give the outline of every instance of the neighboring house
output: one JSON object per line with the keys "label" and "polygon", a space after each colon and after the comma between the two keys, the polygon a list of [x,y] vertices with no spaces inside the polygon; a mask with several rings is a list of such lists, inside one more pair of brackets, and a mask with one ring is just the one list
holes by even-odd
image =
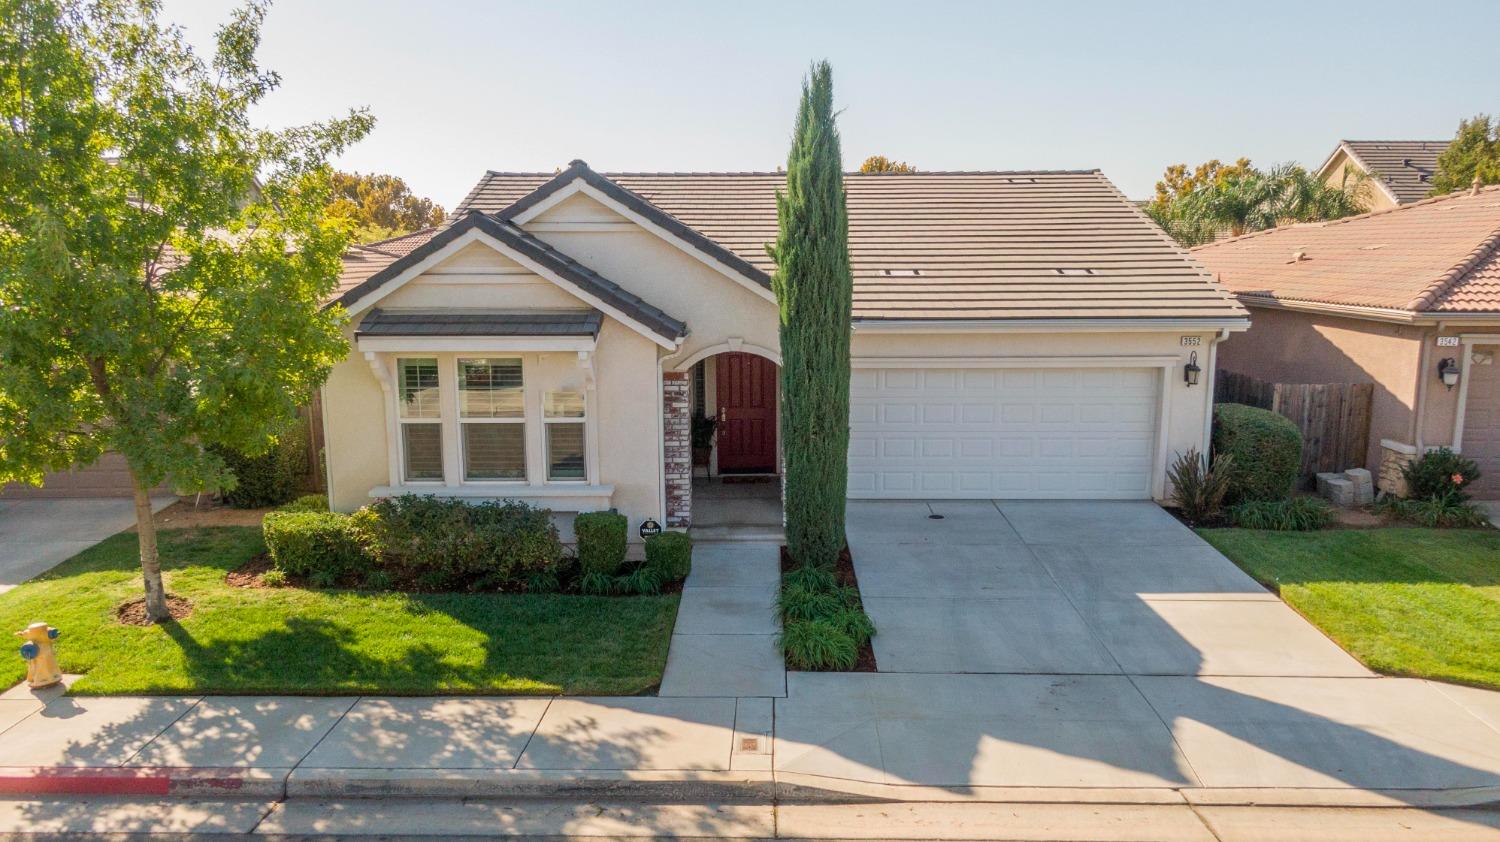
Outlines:
{"label": "neighboring house", "polygon": [[1382,210],[1419,201],[1427,197],[1432,186],[1431,181],[1436,172],[1438,156],[1448,147],[1450,141],[1361,141],[1343,140],[1317,171],[1317,175],[1326,185],[1339,186],[1357,175],[1367,175],[1371,186],[1366,197],[1370,211]]}
{"label": "neighboring house", "polygon": [[[563,513],[617,507],[636,526],[649,517],[673,528],[691,525],[692,505],[689,422],[695,404],[719,419],[715,459],[718,473],[777,474],[781,462],[778,428],[778,313],[765,246],[777,236],[776,194],[784,173],[605,174],[576,161],[555,175],[488,172],[441,229],[351,251],[338,303],[349,309],[351,356],[335,367],[322,393],[332,508],[346,512],[382,496],[404,493],[529,500]],[[849,495],[864,498],[1163,498],[1166,467],[1176,453],[1204,447],[1210,418],[1214,347],[1229,332],[1248,328],[1246,311],[1096,171],[851,174],[846,177],[855,286]],[[1197,386],[1185,382],[1190,361],[1203,370]]]}
{"label": "neighboring house", "polygon": [[[1253,311],[1253,328],[1223,345],[1218,362],[1225,369],[1279,383],[1374,383],[1369,468],[1385,467],[1383,482],[1390,488],[1395,466],[1412,454],[1434,446],[1450,446],[1478,461],[1485,475],[1474,490],[1484,498],[1500,499],[1500,366],[1494,358],[1500,347],[1500,187],[1485,187],[1341,220],[1282,227],[1200,247],[1192,253]],[[1457,382],[1446,386],[1442,372]]]}

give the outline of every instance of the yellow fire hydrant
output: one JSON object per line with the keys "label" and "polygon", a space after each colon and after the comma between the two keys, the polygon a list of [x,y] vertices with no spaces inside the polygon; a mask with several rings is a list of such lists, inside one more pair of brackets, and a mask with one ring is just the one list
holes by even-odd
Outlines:
{"label": "yellow fire hydrant", "polygon": [[21,655],[27,662],[27,682],[31,688],[38,689],[52,686],[61,682],[62,677],[52,641],[58,637],[60,631],[44,622],[37,622],[14,634],[26,641],[20,648]]}

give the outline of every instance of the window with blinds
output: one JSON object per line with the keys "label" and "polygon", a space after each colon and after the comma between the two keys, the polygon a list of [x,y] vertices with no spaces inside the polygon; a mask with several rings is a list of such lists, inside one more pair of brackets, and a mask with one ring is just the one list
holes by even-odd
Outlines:
{"label": "window with blinds", "polygon": [[457,368],[460,431],[465,480],[484,481],[524,481],[526,477],[526,462],[523,371],[521,358],[458,359]]}
{"label": "window with blinds", "polygon": [[437,360],[431,357],[397,360],[403,477],[408,482],[443,481],[441,406],[439,392]]}
{"label": "window with blinds", "polygon": [[575,389],[544,392],[543,402],[546,437],[547,480],[552,481],[587,481],[586,454],[586,410],[584,393]]}

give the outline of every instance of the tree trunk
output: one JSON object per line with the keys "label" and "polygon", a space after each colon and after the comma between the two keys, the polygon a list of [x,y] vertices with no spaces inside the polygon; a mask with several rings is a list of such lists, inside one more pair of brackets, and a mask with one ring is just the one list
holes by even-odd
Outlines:
{"label": "tree trunk", "polygon": [[159,562],[156,532],[149,491],[132,469],[140,559],[145,587],[145,608],[148,618],[153,622],[164,622],[171,619]]}

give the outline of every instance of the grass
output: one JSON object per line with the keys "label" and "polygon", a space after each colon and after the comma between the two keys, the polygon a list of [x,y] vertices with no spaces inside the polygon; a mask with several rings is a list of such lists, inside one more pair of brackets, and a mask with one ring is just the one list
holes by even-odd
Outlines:
{"label": "grass", "polygon": [[1294,533],[1236,529],[1200,530],[1199,534],[1261,583],[1279,590],[1283,599],[1371,669],[1386,673],[1436,679],[1500,689],[1500,532],[1493,530],[1434,530],[1415,527]]}
{"label": "grass", "polygon": [[[414,594],[229,587],[224,575],[264,550],[258,528],[214,527],[160,532],[161,552],[169,592],[191,599],[195,610],[181,622],[149,627],[124,626],[114,617],[117,604],[142,594],[135,534],[120,533],[81,553],[41,577],[0,596],[0,629],[18,629],[42,619],[61,629],[57,650],[65,672],[85,673],[73,690],[80,694],[177,693],[354,693],[635,694],[660,683],[679,598],[674,595],[616,598],[564,595]],[[0,658],[0,687],[19,681],[25,674],[21,658]]]}

